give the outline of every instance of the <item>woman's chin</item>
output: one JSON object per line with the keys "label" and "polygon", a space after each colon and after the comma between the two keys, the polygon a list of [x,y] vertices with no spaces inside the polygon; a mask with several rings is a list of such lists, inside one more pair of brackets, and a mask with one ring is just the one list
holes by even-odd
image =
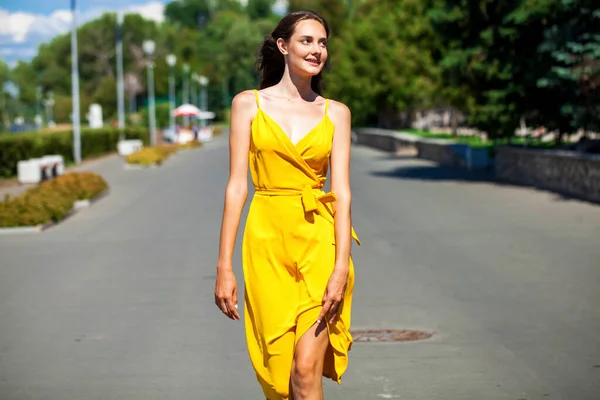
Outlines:
{"label": "woman's chin", "polygon": [[322,72],[322,67],[320,66],[314,66],[316,67],[311,66],[305,67],[307,66],[302,66],[304,67],[299,68],[295,71],[298,75],[308,77],[312,77],[317,75]]}

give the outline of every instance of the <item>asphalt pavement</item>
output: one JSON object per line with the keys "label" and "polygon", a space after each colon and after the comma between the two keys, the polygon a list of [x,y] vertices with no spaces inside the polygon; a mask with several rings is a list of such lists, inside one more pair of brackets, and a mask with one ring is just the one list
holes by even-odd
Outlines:
{"label": "asphalt pavement", "polygon": [[[326,400],[396,399],[421,400],[600,400],[600,207],[546,192],[495,183],[487,174],[447,168],[405,156],[395,156],[363,147],[354,147],[352,160],[353,222],[363,246],[353,248],[356,276],[352,329],[415,329],[434,333],[430,339],[398,343],[355,343],[350,353],[350,365],[341,385],[326,381]],[[0,400],[262,399],[246,351],[242,321],[227,321],[212,303],[224,190],[228,171],[227,135],[221,135],[201,149],[180,152],[158,169],[125,170],[119,156],[108,157],[88,166],[108,179],[111,193],[90,207],[40,234],[0,235]],[[242,283],[239,239],[235,255],[238,284]]]}

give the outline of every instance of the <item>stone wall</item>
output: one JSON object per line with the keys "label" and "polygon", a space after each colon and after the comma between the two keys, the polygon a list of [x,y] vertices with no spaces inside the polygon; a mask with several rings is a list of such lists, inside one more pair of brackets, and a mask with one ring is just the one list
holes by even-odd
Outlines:
{"label": "stone wall", "polygon": [[353,130],[353,143],[363,145],[398,154],[408,154],[446,166],[460,167],[472,169],[486,169],[491,165],[491,161],[488,156],[488,150],[475,148],[449,140],[423,138],[415,135],[383,129],[375,128],[362,128]]}
{"label": "stone wall", "polygon": [[445,141],[421,141],[417,143],[418,157],[426,160],[433,161],[441,165],[456,167],[466,167],[466,160],[465,156],[467,151],[467,145],[454,143]]}
{"label": "stone wall", "polygon": [[416,155],[416,149],[415,145],[418,140],[414,135],[403,134],[403,133],[385,129],[375,128],[360,128],[353,131],[353,143],[367,146],[390,152],[400,152],[404,150],[415,150]]}
{"label": "stone wall", "polygon": [[589,155],[566,151],[524,149],[507,147],[501,147],[496,150],[495,165],[495,174],[498,179],[514,183],[529,185],[543,189],[548,189],[564,194],[600,203],[600,155]]}

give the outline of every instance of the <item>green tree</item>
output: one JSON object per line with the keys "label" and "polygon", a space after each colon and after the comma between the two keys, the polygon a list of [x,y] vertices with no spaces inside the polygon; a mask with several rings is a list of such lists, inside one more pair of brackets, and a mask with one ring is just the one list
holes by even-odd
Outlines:
{"label": "green tree", "polygon": [[552,127],[565,131],[571,131],[581,128],[585,130],[600,130],[600,6],[597,2],[589,0],[572,1],[568,0],[554,1],[555,19],[544,31],[544,39],[539,48],[539,53],[549,61],[550,68],[543,72],[537,83],[543,96],[557,96],[559,107],[548,107],[548,102],[543,102],[539,105]]}
{"label": "green tree", "polygon": [[204,25],[210,19],[213,7],[209,0],[182,0],[180,1],[173,1],[167,4],[164,12],[166,20],[171,23],[181,26],[191,28],[198,28]]}
{"label": "green tree", "polygon": [[431,26],[425,16],[425,10],[422,2],[410,0],[376,0],[358,5],[356,17],[348,23],[353,27],[344,31],[342,37],[335,38],[330,42],[331,72],[326,75],[327,94],[344,102],[352,109],[355,124],[377,123],[381,126],[388,127],[409,126],[414,112],[431,104],[437,86],[438,72],[429,52],[433,38]]}
{"label": "green tree", "polygon": [[248,0],[246,8],[246,12],[250,19],[255,20],[267,18],[272,15],[272,9],[274,2],[273,0]]}
{"label": "green tree", "polygon": [[309,9],[314,10],[321,14],[325,19],[330,27],[331,34],[335,36],[341,36],[344,28],[344,25],[350,15],[352,6],[352,2],[347,0],[289,0],[289,11],[293,11],[303,9]]}

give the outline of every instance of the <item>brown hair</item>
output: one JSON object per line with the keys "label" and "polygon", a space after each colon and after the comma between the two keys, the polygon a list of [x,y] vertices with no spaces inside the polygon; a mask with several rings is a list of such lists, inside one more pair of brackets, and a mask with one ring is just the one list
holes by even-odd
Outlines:
{"label": "brown hair", "polygon": [[[283,17],[273,31],[270,36],[265,37],[264,41],[257,57],[256,66],[260,74],[260,90],[277,84],[282,78],[285,68],[284,56],[279,50],[277,46],[277,39],[282,38],[287,42],[293,34],[296,26],[300,21],[313,19],[322,24],[325,29],[328,38],[330,33],[329,27],[323,16],[315,11],[309,10],[299,10],[290,13]],[[322,71],[319,74],[312,77],[311,84],[312,90],[322,96],[323,88],[323,84]],[[325,68],[328,64],[328,61],[326,61]]]}

